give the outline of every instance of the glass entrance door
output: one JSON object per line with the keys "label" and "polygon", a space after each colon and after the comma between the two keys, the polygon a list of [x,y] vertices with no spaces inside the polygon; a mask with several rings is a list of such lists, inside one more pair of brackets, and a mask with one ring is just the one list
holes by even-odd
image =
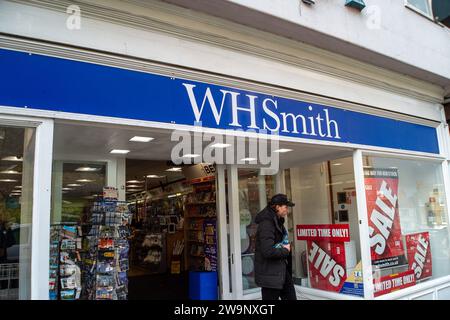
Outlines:
{"label": "glass entrance door", "polygon": [[277,191],[276,176],[261,175],[260,168],[250,167],[226,166],[227,188],[227,197],[226,201],[227,223],[221,230],[229,235],[229,242],[225,243],[228,246],[227,251],[229,272],[227,278],[230,281],[228,298],[232,299],[254,299],[260,297],[260,288],[255,285],[254,262],[257,224],[255,224],[255,216],[266,206],[268,201]]}

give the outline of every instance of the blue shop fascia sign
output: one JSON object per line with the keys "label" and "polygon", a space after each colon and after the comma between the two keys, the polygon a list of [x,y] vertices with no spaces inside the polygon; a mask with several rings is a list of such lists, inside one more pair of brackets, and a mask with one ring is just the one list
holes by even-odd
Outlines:
{"label": "blue shop fascia sign", "polygon": [[439,154],[437,134],[436,128],[338,108],[201,82],[188,80],[77,61],[9,50],[0,49],[0,105],[4,106],[64,112],[187,125],[193,125],[200,121],[203,127],[219,129],[266,130],[270,132],[278,132],[280,136],[382,147]]}

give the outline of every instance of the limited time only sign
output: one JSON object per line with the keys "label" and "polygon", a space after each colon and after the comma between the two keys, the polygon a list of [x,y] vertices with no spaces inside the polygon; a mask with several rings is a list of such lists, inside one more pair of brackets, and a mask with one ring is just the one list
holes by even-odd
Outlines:
{"label": "limited time only sign", "polygon": [[323,225],[296,225],[296,232],[297,240],[323,241],[338,242],[350,242],[349,224],[337,224],[333,225],[329,224],[325,224]]}

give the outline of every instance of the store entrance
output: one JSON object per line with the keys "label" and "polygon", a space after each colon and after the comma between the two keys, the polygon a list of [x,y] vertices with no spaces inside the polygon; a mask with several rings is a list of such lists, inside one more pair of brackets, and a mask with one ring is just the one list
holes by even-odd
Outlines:
{"label": "store entrance", "polygon": [[203,271],[217,271],[216,216],[215,183],[214,167],[206,167],[202,164],[187,166],[175,166],[169,161],[154,161],[126,159],[126,198],[132,216],[129,259],[130,267],[128,274],[129,285],[128,290],[130,300],[149,299],[190,299],[189,286],[196,286],[188,280],[190,272]]}

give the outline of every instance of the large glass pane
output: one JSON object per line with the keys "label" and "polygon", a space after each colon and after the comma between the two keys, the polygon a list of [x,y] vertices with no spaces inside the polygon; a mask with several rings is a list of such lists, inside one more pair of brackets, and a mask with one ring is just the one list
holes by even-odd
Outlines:
{"label": "large glass pane", "polygon": [[34,159],[35,139],[35,129],[27,128],[0,127],[0,256],[0,299],[30,299],[31,261],[31,239]]}
{"label": "large glass pane", "polygon": [[357,209],[353,164],[352,157],[298,166],[285,171],[286,193],[296,205],[293,208],[292,215],[288,217],[290,235],[293,242],[293,278],[295,284],[317,289],[332,292],[358,296],[363,297],[363,284]]}
{"label": "large glass pane", "polygon": [[93,203],[94,199],[102,195],[103,188],[106,184],[106,163],[84,162],[82,163],[74,162],[54,161],[53,168],[53,175],[52,218],[52,224],[70,223],[77,222],[84,222]]}
{"label": "large glass pane", "polygon": [[253,289],[258,288],[255,283],[254,276],[254,258],[255,250],[257,225],[254,221],[256,216],[267,204],[268,200],[274,195],[275,189],[275,184],[273,176],[264,175],[260,175],[258,169],[238,169],[239,199],[240,231],[241,247],[242,269],[242,277],[244,294],[252,293]]}
{"label": "large glass pane", "polygon": [[394,159],[396,158],[364,157],[364,167],[365,181],[371,249],[372,267],[375,284],[375,296],[379,296],[435,278],[450,275],[450,250],[447,212],[441,163],[437,162]]}

